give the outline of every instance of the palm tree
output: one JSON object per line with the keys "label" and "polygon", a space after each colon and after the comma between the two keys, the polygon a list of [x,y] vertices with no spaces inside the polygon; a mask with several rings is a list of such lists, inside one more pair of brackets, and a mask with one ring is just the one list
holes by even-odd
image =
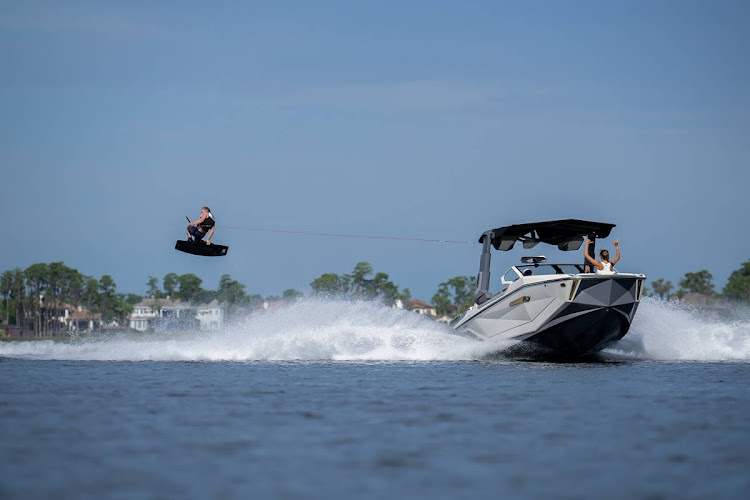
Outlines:
{"label": "palm tree", "polygon": [[25,310],[23,306],[25,301],[25,286],[24,271],[19,268],[17,268],[12,271],[12,288],[11,293],[16,302],[16,313],[15,324],[18,326],[24,323]]}
{"label": "palm tree", "polygon": [[368,281],[366,277],[374,272],[371,264],[367,262],[359,262],[355,267],[351,275],[346,276],[351,286],[350,293],[360,298],[366,290]]}
{"label": "palm tree", "polygon": [[9,270],[4,272],[0,276],[0,294],[5,300],[5,324],[9,324],[10,312],[10,301],[12,286],[12,271]]}
{"label": "palm tree", "polygon": [[660,278],[652,282],[652,286],[655,294],[657,294],[660,298],[665,299],[669,299],[669,293],[674,285],[669,281],[665,282],[663,278]]}
{"label": "palm tree", "polygon": [[28,299],[28,304],[33,314],[34,320],[34,330],[37,335],[43,334],[42,309],[42,305],[47,287],[48,269],[48,264],[38,263],[30,266],[24,271],[25,278],[30,291]]}

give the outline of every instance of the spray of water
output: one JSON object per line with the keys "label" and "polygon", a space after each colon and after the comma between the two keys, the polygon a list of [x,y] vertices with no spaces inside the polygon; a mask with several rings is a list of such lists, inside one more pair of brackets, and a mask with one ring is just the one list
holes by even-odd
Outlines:
{"label": "spray of water", "polygon": [[711,361],[750,361],[750,323],[746,311],[738,308],[708,309],[688,306],[672,301],[665,301],[647,297],[642,300],[629,333],[608,352],[638,359]]}
{"label": "spray of water", "polygon": [[66,342],[41,341],[37,342],[0,342],[0,356],[42,359],[157,361],[194,360],[199,361],[304,360],[459,360],[481,358],[483,344],[457,335],[448,326],[408,311],[389,308],[375,302],[351,302],[307,299],[284,308],[262,312],[243,323],[229,326],[219,331],[193,333],[177,332],[152,333],[135,336]]}
{"label": "spray of water", "polygon": [[[373,302],[344,302],[307,299],[284,308],[261,313],[240,324],[229,326],[219,331],[194,333],[166,332],[61,342],[48,341],[0,342],[0,356],[31,359],[150,361],[347,360],[358,361],[383,360],[389,361],[478,360],[512,345],[512,343],[480,342],[459,336],[448,326],[408,311],[389,308]],[[750,360],[750,322],[708,317],[700,311],[687,309],[675,304],[646,298],[642,302],[629,334],[608,352],[615,355],[635,359],[684,360]]]}

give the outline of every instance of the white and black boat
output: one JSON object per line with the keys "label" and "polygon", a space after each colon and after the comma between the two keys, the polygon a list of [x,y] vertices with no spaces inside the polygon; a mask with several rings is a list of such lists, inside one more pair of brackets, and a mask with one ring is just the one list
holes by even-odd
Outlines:
{"label": "white and black boat", "polygon": [[568,219],[562,220],[513,225],[489,230],[481,235],[482,250],[474,305],[451,322],[451,326],[461,334],[485,341],[520,341],[515,348],[534,353],[572,357],[595,353],[613,344],[627,333],[637,309],[646,277],[642,274],[616,273],[610,275],[596,274],[588,263],[570,264],[549,264],[544,256],[526,256],[521,259],[522,264],[511,267],[501,278],[503,289],[494,295],[489,291],[491,250],[510,251],[518,241],[527,250],[541,243],[552,245],[563,251],[579,250],[586,236],[590,239],[589,255],[594,255],[595,241],[609,236],[614,224]]}

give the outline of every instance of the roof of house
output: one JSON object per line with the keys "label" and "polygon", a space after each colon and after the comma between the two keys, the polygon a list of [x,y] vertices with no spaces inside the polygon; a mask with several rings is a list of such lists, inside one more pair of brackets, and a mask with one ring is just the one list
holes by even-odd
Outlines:
{"label": "roof of house", "polygon": [[69,318],[72,320],[101,320],[101,313],[93,313],[86,308],[82,308],[82,310],[75,309],[71,310]]}
{"label": "roof of house", "polygon": [[160,299],[150,298],[146,298],[133,306],[137,308],[142,308],[146,307],[154,309],[176,308],[177,309],[189,309],[212,308],[221,307],[218,301],[214,299],[208,304],[195,304],[195,305],[176,299],[158,298]]}
{"label": "roof of house", "polygon": [[410,302],[412,308],[417,309],[433,309],[436,307],[418,299],[412,299]]}
{"label": "roof of house", "polygon": [[77,306],[64,302],[62,304],[62,308],[69,310],[69,318],[72,320],[101,320],[101,313],[94,313],[85,307],[81,306]]}

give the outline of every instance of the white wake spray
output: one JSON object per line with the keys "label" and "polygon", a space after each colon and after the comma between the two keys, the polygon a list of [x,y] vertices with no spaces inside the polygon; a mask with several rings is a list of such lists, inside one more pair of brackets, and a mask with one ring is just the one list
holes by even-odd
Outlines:
{"label": "white wake spray", "polygon": [[[292,361],[296,360],[361,361],[381,361],[480,360],[513,344],[476,341],[456,335],[449,326],[408,311],[389,308],[373,302],[352,302],[306,299],[284,308],[259,313],[241,324],[226,327],[219,331],[193,333],[179,332],[150,333],[63,342],[51,341],[22,341],[0,342],[0,357],[35,359],[124,361]],[[674,304],[644,297],[629,334],[606,352],[633,359],[717,361],[750,361],[750,322],[707,317],[698,310],[693,310]]]}
{"label": "white wake spray", "polygon": [[259,313],[242,324],[228,326],[219,331],[194,333],[166,332],[70,342],[38,341],[0,343],[0,356],[39,359],[145,361],[186,361],[319,360],[451,360],[476,359],[482,356],[484,344],[454,334],[450,327],[412,312],[390,308],[371,302],[353,302],[307,299],[283,308]]}
{"label": "white wake spray", "polygon": [[750,361],[750,321],[737,310],[707,310],[683,305],[678,302],[669,302],[647,297],[642,300],[629,333],[619,342],[607,351],[638,359],[716,361]]}

